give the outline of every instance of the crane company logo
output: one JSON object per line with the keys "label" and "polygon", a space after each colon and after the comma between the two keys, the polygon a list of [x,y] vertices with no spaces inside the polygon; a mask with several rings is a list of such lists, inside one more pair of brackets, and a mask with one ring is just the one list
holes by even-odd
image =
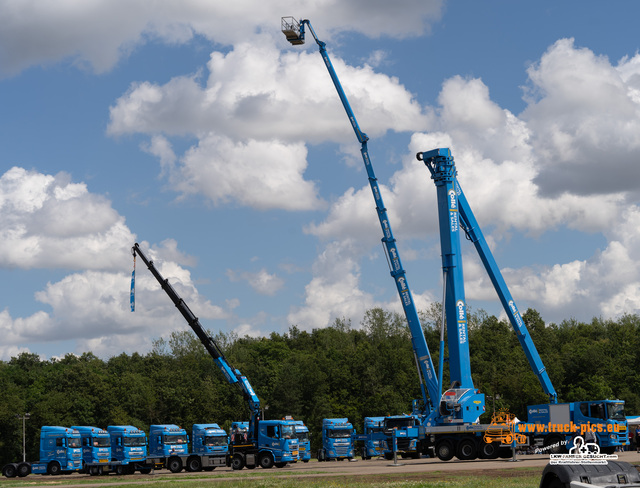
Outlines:
{"label": "crane company logo", "polygon": [[450,206],[450,210],[454,211],[457,210],[457,204],[456,193],[452,188],[448,193]]}
{"label": "crane company logo", "polygon": [[458,321],[462,321],[466,320],[465,307],[465,303],[461,300],[460,300],[456,302],[456,306],[458,313]]}

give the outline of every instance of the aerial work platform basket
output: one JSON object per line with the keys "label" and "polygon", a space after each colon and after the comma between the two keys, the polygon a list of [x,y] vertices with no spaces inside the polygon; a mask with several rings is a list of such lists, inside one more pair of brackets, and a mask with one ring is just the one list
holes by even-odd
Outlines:
{"label": "aerial work platform basket", "polygon": [[284,34],[289,42],[293,45],[297,45],[304,44],[304,37],[305,36],[301,35],[300,24],[294,17],[281,17],[281,29]]}

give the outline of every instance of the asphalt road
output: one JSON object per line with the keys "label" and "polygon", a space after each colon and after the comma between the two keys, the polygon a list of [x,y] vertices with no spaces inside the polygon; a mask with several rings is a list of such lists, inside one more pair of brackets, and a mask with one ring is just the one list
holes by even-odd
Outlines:
{"label": "asphalt road", "polygon": [[[287,472],[287,477],[316,478],[349,477],[354,478],[393,473],[402,474],[423,474],[427,477],[437,472],[439,477],[446,477],[447,473],[458,476],[490,475],[493,470],[497,476],[509,476],[509,470],[520,468],[530,468],[539,469],[540,473],[549,462],[549,455],[518,455],[516,460],[508,459],[463,461],[457,460],[446,462],[431,458],[400,460],[395,464],[391,461],[382,459],[343,461],[298,463],[281,468],[272,468],[269,473],[270,478],[280,472]],[[87,487],[114,486],[114,474],[107,475],[110,479],[103,484],[94,478],[92,485],[77,484],[79,480],[90,476],[74,474],[73,475],[53,477],[37,475],[30,475],[25,478],[0,478],[0,488],[6,482],[22,482],[26,485],[40,484],[39,482],[50,484],[55,481],[55,486],[76,487]],[[129,484],[141,484],[158,477],[167,478],[180,477],[184,479],[191,477],[206,478],[208,473],[190,473],[184,472],[173,474],[166,470],[157,470],[148,475],[138,474],[120,477],[117,482],[118,486]],[[219,468],[211,473],[211,482],[231,480],[251,473],[251,479],[259,479],[265,470],[258,468],[251,470],[234,471],[229,468]],[[640,455],[636,452],[620,452],[617,459],[636,465],[640,465]]]}

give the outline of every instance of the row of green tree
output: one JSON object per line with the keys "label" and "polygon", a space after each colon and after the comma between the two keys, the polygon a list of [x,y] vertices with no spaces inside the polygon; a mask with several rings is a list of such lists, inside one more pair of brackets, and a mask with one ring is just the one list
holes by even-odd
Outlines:
{"label": "row of green tree", "polygon": [[[35,354],[24,353],[0,365],[0,465],[22,458],[22,421],[18,417],[29,411],[30,419],[26,421],[26,447],[28,459],[37,460],[39,427],[43,425],[133,425],[148,431],[150,424],[174,423],[189,429],[193,423],[216,422],[228,430],[233,420],[248,420],[248,410],[240,392],[228,384],[195,335],[188,331],[173,334],[168,341],[156,340],[149,354],[122,354],[105,361],[88,352],[79,357],[71,354],[62,359],[42,360]],[[364,417],[410,412],[412,399],[422,397],[409,332],[403,316],[372,308],[357,327],[344,320],[338,320],[330,327],[306,332],[292,326],[286,334],[273,333],[266,339],[217,334],[214,338],[231,364],[247,376],[260,398],[265,418],[281,418],[288,414],[305,422],[311,430],[314,450],[319,444],[322,418],[347,416],[361,433]],[[523,316],[561,401],[613,398],[625,400],[627,413],[640,412],[640,397],[636,388],[640,383],[640,317],[630,314],[615,321],[595,319],[589,324],[572,320],[546,325],[536,310],[528,310]],[[526,419],[526,405],[548,401],[509,324],[481,311],[469,314],[469,340],[474,383],[486,396],[487,411],[480,421],[489,422],[492,408],[507,408],[521,419]],[[438,311],[436,307],[422,315],[426,340],[434,351],[433,362],[438,365]]]}

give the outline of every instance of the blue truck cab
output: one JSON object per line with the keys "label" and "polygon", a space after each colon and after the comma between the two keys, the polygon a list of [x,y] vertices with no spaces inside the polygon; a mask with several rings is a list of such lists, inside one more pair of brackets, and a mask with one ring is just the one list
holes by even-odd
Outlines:
{"label": "blue truck cab", "polygon": [[188,455],[188,435],[185,429],[173,424],[162,424],[160,425],[151,425],[149,435],[149,446],[148,448],[149,456],[163,457],[164,458],[174,455]]}
{"label": "blue truck cab", "polygon": [[311,454],[310,435],[309,430],[302,420],[295,421],[295,427],[296,437],[298,438],[298,442],[299,460],[300,460],[306,463],[311,459]]}
{"label": "blue truck cab", "polygon": [[58,426],[42,426],[40,436],[40,462],[32,464],[31,469],[32,473],[56,475],[62,473],[67,473],[78,471],[82,468],[82,453],[80,433],[76,430],[71,428]]}
{"label": "blue truck cab", "polygon": [[67,474],[80,471],[82,467],[82,456],[81,437],[79,432],[72,428],[56,426],[42,426],[40,434],[39,462],[21,462],[9,463],[3,466],[2,473],[6,478],[25,477],[31,473],[52,475]]}
{"label": "blue truck cab", "polygon": [[110,470],[111,452],[111,442],[109,433],[105,430],[91,426],[72,426],[71,428],[77,430],[80,434],[82,442],[82,459],[83,471],[94,475],[101,474]]}
{"label": "blue truck cab", "polygon": [[562,452],[572,447],[574,438],[578,436],[584,437],[588,429],[594,434],[601,453],[606,454],[612,454],[620,447],[628,444],[628,428],[627,421],[624,411],[624,400],[597,400],[555,404],[532,405],[528,407],[528,423],[518,424],[518,431],[533,437],[533,444],[541,446],[550,452]]}
{"label": "blue truck cab", "polygon": [[[276,467],[282,467],[288,463],[297,463],[299,452],[299,445],[296,430],[295,421],[291,420],[260,420],[258,426],[258,459],[261,460],[270,454]],[[260,465],[265,466],[259,461]]]}
{"label": "blue truck cab", "polygon": [[234,464],[234,458],[244,449],[249,448],[255,452],[257,464],[266,469],[273,467],[283,467],[289,463],[296,463],[299,455],[299,445],[296,433],[296,425],[294,420],[260,420],[257,429],[257,453],[249,436],[249,422],[233,422],[230,431],[230,456],[232,468]]}
{"label": "blue truck cab", "polygon": [[144,473],[149,473],[151,470],[143,466],[146,460],[147,454],[147,437],[145,432],[134,426],[128,425],[116,425],[107,427],[111,442],[111,451],[112,461],[116,461],[121,463],[121,467],[116,466],[116,472],[121,473],[132,474],[137,469]]}
{"label": "blue truck cab", "polygon": [[370,459],[373,457],[383,456],[384,452],[383,447],[385,438],[384,431],[384,417],[364,417],[364,435],[362,436],[364,440],[364,445],[362,449],[362,459]]}
{"label": "blue truck cab", "polygon": [[355,439],[355,430],[347,418],[331,418],[327,419],[323,419],[322,432],[322,447],[318,452],[318,461],[353,459],[354,455]]}
{"label": "blue truck cab", "polygon": [[216,423],[208,424],[194,424],[192,428],[192,452],[198,454],[219,454],[224,455],[228,454],[228,437],[226,432]]}
{"label": "blue truck cab", "polygon": [[385,417],[383,423],[383,431],[385,438],[383,444],[384,457],[387,459],[393,459],[395,452],[405,458],[409,457],[416,458],[420,457],[420,419],[415,415],[403,414]]}

